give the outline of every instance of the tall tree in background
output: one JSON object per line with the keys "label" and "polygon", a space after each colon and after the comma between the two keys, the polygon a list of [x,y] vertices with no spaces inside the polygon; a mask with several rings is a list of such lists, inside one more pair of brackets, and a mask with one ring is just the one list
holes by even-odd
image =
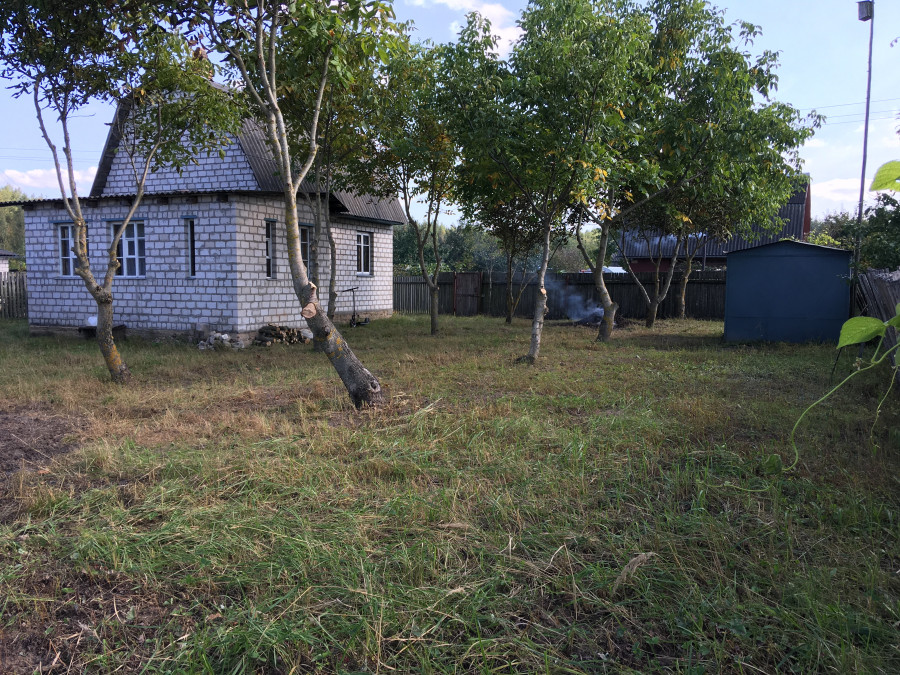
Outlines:
{"label": "tall tree in background", "polygon": [[[356,407],[379,404],[383,398],[380,382],[361,363],[320,305],[317,286],[312,283],[302,257],[298,215],[298,193],[304,180],[314,164],[318,150],[319,122],[326,88],[330,80],[353,81],[359,74],[350,66],[353,54],[360,50],[368,56],[386,59],[396,39],[390,6],[376,0],[352,0],[322,3],[311,0],[287,3],[265,0],[249,3],[198,0],[182,14],[181,20],[194,34],[227,59],[246,87],[252,113],[265,130],[278,166],[283,187],[288,258],[294,290],[303,308],[301,312],[313,334],[317,347],[327,355]],[[312,82],[316,94],[304,116],[287,116],[284,111],[284,91],[293,86],[306,90]]]}
{"label": "tall tree in background", "polygon": [[[508,203],[480,204],[478,215],[481,226],[497,239],[505,255],[506,269],[506,309],[505,322],[510,324],[527,285],[528,264],[536,250],[542,250],[544,236],[542,225],[528,204],[520,197],[513,197]],[[519,279],[518,292],[515,291],[515,279],[517,270]]]}
{"label": "tall tree in background", "polygon": [[[430,295],[430,335],[438,334],[438,278],[442,262],[438,221],[450,198],[457,154],[457,148],[447,129],[439,95],[440,83],[437,51],[429,45],[408,45],[407,50],[396,51],[384,70],[385,104],[377,120],[378,162],[367,170],[383,183],[381,190],[383,194],[400,194],[409,226],[416,237],[418,263]],[[421,199],[426,208],[421,218],[414,215],[413,204]]]}
{"label": "tall tree in background", "polygon": [[616,157],[609,141],[618,135],[624,120],[620,107],[634,81],[627,74],[635,62],[641,62],[646,48],[647,22],[629,3],[610,0],[543,0],[530,4],[520,20],[523,33],[506,62],[498,59],[488,23],[472,15],[457,44],[449,48],[445,79],[454,101],[453,131],[462,149],[459,186],[463,208],[485,212],[493,206],[521,199],[541,226],[542,252],[529,352],[521,359],[532,362],[538,357],[547,303],[545,277],[555,230],[564,229],[565,217],[574,202],[582,200],[588,185],[599,178]]}
{"label": "tall tree in background", "polygon": [[[25,250],[24,214],[21,206],[0,208],[0,249],[11,251],[24,256]],[[16,188],[8,185],[0,188],[0,202],[24,201],[28,199],[28,195]]]}
{"label": "tall tree in background", "polygon": [[[772,99],[777,83],[777,55],[769,51],[755,57],[746,50],[760,30],[751,24],[742,24],[736,29],[725,24],[722,14],[702,0],[654,0],[646,10],[654,28],[647,64],[647,80],[637,104],[625,112],[640,129],[638,142],[625,151],[636,170],[617,174],[614,189],[618,198],[601,200],[598,211],[607,219],[641,218],[636,209],[641,208],[645,222],[634,229],[643,231],[649,244],[668,234],[675,239],[675,251],[670,260],[671,267],[684,247],[696,242],[697,228],[686,208],[698,208],[698,215],[713,210],[728,220],[717,224],[708,219],[705,224],[717,226],[715,234],[750,234],[753,221],[767,226],[801,180],[798,150],[820,121],[814,114],[803,120],[795,109]],[[625,259],[625,266],[638,286],[647,307],[647,326],[653,326],[659,305],[666,296],[672,279],[670,271],[661,279],[659,263],[649,289],[642,285]]]}
{"label": "tall tree in background", "polygon": [[[209,85],[213,66],[185,40],[161,28],[160,5],[95,3],[84,1],[49,0],[40,3],[12,0],[0,6],[0,60],[4,77],[12,81],[15,95],[32,97],[40,131],[52,155],[61,198],[74,230],[75,274],[81,278],[97,305],[97,339],[112,380],[125,384],[132,376],[113,339],[113,283],[119,266],[118,245],[142,200],[148,173],[160,166],[182,166],[199,153],[218,148],[225,140],[216,130],[227,129],[232,119],[229,94]],[[116,104],[115,130],[121,139],[118,151],[128,155],[134,178],[134,192],[126,217],[115,227],[101,276],[95,275],[89,257],[87,227],[76,183],[70,121],[87,103],[98,100]]]}

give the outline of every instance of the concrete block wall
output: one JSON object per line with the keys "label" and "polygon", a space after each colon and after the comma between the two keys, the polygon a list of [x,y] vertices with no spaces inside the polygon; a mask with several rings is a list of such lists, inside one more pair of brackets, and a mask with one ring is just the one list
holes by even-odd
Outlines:
{"label": "concrete block wall", "polygon": [[[294,327],[306,326],[300,314],[301,306],[293,289],[288,261],[283,200],[278,197],[234,196],[237,248],[239,252],[236,261],[236,278],[240,279],[237,301],[238,332],[253,333],[266,323]],[[266,262],[265,235],[267,218],[275,222],[275,237],[272,278],[266,278]]]}
{"label": "concrete block wall", "polygon": [[[199,192],[237,190],[259,190],[258,184],[247,159],[237,140],[233,139],[231,144],[226,147],[224,158],[220,158],[218,153],[204,153],[197,156],[196,163],[190,163],[183,167],[181,173],[170,167],[163,167],[149,174],[147,180],[145,190],[147,194],[172,192],[176,191]],[[115,154],[102,196],[135,194],[135,178],[128,154],[121,147]]]}
{"label": "concrete block wall", "polygon": [[[237,238],[239,251],[237,267],[239,277],[238,318],[239,332],[253,332],[266,323],[297,327],[305,327],[305,321],[300,315],[301,306],[294,292],[288,260],[283,201],[278,197],[260,197],[241,195],[234,196]],[[356,292],[358,314],[376,317],[390,316],[392,312],[392,271],[393,237],[391,226],[336,217],[333,222],[337,249],[337,287],[338,291],[355,286],[361,286]],[[373,232],[373,275],[356,275],[356,231]],[[323,234],[318,244],[319,294],[321,303],[327,311],[330,258],[327,237]],[[265,219],[275,220],[275,278],[266,279],[265,250]],[[338,295],[337,308],[338,318],[349,316],[352,311],[352,298],[350,292]],[[313,213],[309,206],[301,202],[298,206],[298,216],[301,227],[308,226],[312,237]]]}
{"label": "concrete block wall", "polygon": [[[146,276],[137,278],[117,277],[113,284],[115,321],[136,329],[179,332],[193,330],[198,323],[206,323],[214,330],[235,331],[237,282],[232,272],[236,257],[232,221],[233,204],[218,202],[213,195],[195,197],[172,197],[166,205],[153,197],[146,198],[133,219],[144,221]],[[80,277],[65,277],[60,274],[59,255],[59,224],[70,222],[65,210],[52,203],[41,203],[26,211],[26,256],[28,263],[29,322],[34,326],[83,326],[96,312],[96,305]],[[92,271],[101,280],[106,268],[106,252],[112,237],[111,224],[125,216],[129,207],[123,199],[101,200],[95,207],[85,206]],[[196,278],[189,277],[188,241],[185,219],[188,215],[195,218]]]}
{"label": "concrete block wall", "polygon": [[[201,323],[221,332],[249,334],[268,322],[300,328],[305,325],[293,287],[288,261],[283,202],[279,196],[231,195],[226,203],[211,194],[190,196],[146,197],[133,220],[144,221],[146,276],[137,278],[117,277],[113,285],[115,320],[137,330],[188,332]],[[29,322],[34,326],[83,326],[96,312],[96,306],[80,278],[60,275],[59,224],[71,222],[59,203],[36,203],[26,213],[26,243],[29,274]],[[338,252],[337,290],[358,286],[356,297],[358,314],[374,318],[388,316],[392,313],[392,226],[338,217],[333,221]],[[130,208],[126,199],[108,198],[85,206],[92,270],[100,278],[105,270],[105,255],[111,239],[111,223],[122,219]],[[373,234],[373,275],[358,275],[356,271],[356,235],[359,230]],[[265,249],[265,219],[275,220],[276,242],[273,278],[266,278]],[[327,308],[329,256],[327,238],[323,235],[318,248],[322,304]],[[195,220],[196,277],[190,277],[186,218]],[[351,293],[338,295],[337,317],[348,317],[352,310]],[[300,205],[300,222],[312,225],[313,215],[308,206]]]}
{"label": "concrete block wall", "polygon": [[[372,318],[390,316],[393,309],[393,234],[391,226],[349,218],[336,217],[332,220],[338,253],[337,270],[337,290],[360,286],[355,293],[358,314]],[[357,232],[367,232],[372,234],[373,248],[372,275],[357,273]],[[352,293],[339,293],[336,305],[336,316],[349,316],[352,311]],[[323,247],[327,253],[327,240]]]}

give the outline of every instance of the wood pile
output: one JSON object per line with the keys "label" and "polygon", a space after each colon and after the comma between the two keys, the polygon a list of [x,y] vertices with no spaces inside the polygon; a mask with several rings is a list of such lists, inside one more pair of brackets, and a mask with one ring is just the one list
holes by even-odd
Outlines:
{"label": "wood pile", "polygon": [[308,343],[311,339],[311,333],[302,329],[293,328],[271,324],[267,324],[258,330],[258,333],[252,344],[262,346],[270,346],[273,344],[287,344]]}

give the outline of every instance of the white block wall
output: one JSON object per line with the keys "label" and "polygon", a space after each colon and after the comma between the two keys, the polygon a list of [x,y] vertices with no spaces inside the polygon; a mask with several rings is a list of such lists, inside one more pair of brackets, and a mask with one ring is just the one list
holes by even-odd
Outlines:
{"label": "white block wall", "polygon": [[[294,293],[287,257],[283,204],[278,197],[233,195],[224,203],[212,195],[172,196],[165,205],[153,196],[147,197],[134,218],[144,222],[146,253],[146,276],[141,278],[116,277],[113,287],[115,320],[134,329],[179,332],[193,330],[199,322],[222,332],[252,333],[267,322],[302,327],[299,302]],[[26,255],[28,263],[29,321],[34,326],[82,326],[97,312],[81,278],[60,276],[58,224],[70,221],[62,207],[51,203],[39,203],[26,212]],[[356,285],[357,310],[361,315],[389,316],[392,309],[392,227],[343,217],[334,220],[338,252],[338,291]],[[97,278],[105,271],[105,252],[111,239],[111,223],[124,217],[129,205],[121,197],[101,200],[95,208],[85,207],[92,267]],[[356,274],[356,234],[359,230],[373,233],[373,275]],[[266,278],[265,251],[265,219],[276,221],[275,278]],[[196,278],[189,277],[188,239],[185,220],[190,217],[195,220]],[[328,271],[329,257],[327,239],[323,236],[319,246],[319,269]],[[339,316],[351,313],[351,293],[339,295],[337,309]],[[320,299],[327,305],[328,274],[320,274]],[[301,205],[300,221],[313,224],[312,212]]]}
{"label": "white block wall", "polygon": [[[239,255],[237,265],[241,282],[238,293],[238,331],[253,331],[268,322],[295,327],[304,326],[305,322],[300,315],[301,306],[294,292],[288,260],[283,201],[277,197],[257,197],[240,195],[231,197],[235,204]],[[360,285],[356,293],[358,313],[364,316],[366,312],[382,317],[392,313],[392,273],[393,239],[391,226],[335,217],[333,224],[337,248],[337,291]],[[373,233],[373,275],[356,274],[356,235],[358,231]],[[319,299],[327,310],[330,256],[327,238],[323,233],[318,245]],[[267,279],[265,275],[265,222],[267,218],[275,220],[275,278]],[[308,226],[312,237],[313,213],[308,205],[298,204],[300,226]],[[352,298],[350,292],[339,295],[336,310],[339,316],[351,314]]]}
{"label": "white block wall", "polygon": [[[217,202],[214,196],[201,196],[192,204],[185,198],[173,198],[169,204],[159,204],[153,196],[145,199],[134,219],[144,221],[146,252],[146,276],[141,278],[116,277],[113,287],[115,321],[134,328],[168,331],[192,331],[197,323],[206,323],[221,330],[232,330],[236,323],[237,280],[231,272],[236,258],[232,221],[233,204]],[[80,277],[64,277],[60,275],[58,223],[70,222],[64,209],[45,203],[26,211],[26,256],[28,267],[29,321],[34,326],[83,326],[96,312],[96,305]],[[123,199],[104,200],[96,207],[83,209],[87,221],[91,266],[97,280],[102,280],[106,267],[106,254],[112,235],[111,224],[127,215],[128,205]],[[197,277],[189,278],[188,241],[185,219],[193,216],[197,224],[195,231]]]}
{"label": "white block wall", "polygon": [[[163,193],[176,191],[199,192],[238,190],[258,190],[259,186],[244,153],[235,138],[226,148],[224,158],[220,158],[218,153],[204,153],[197,156],[196,163],[192,162],[184,166],[180,174],[173,167],[163,167],[148,175],[145,190],[146,194]],[[129,195],[135,192],[135,173],[127,153],[121,148],[116,152],[103,192],[103,196],[118,195]],[[138,168],[142,168],[141,164],[137,163]]]}

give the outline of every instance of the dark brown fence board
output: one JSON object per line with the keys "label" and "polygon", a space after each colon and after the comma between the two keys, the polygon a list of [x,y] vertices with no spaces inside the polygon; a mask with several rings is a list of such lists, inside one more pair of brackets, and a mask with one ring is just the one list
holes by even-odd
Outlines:
{"label": "dark brown fence board", "polygon": [[[900,301],[900,270],[892,272],[882,270],[863,273],[859,275],[859,282],[860,290],[865,299],[868,315],[886,321],[895,316],[897,306]],[[894,345],[897,338],[897,331],[890,327],[885,336],[883,348],[888,349]]]}
{"label": "dark brown fence board", "polygon": [[[725,311],[725,271],[695,272],[688,283],[686,297],[686,313],[689,318],[723,319]],[[600,300],[591,274],[570,274],[548,275],[548,319],[566,319],[566,298],[574,294],[585,302],[600,306]],[[611,297],[620,305],[619,316],[640,320],[646,313],[646,307],[640,292],[628,274],[606,274],[605,278]],[[430,310],[427,286],[421,277],[394,277],[394,310],[401,313],[426,313]],[[480,313],[493,316],[506,316],[506,273],[493,272],[489,278],[482,272],[481,279]],[[454,281],[454,272],[439,274],[440,303],[439,312],[443,314],[454,314],[454,289],[459,287]],[[536,279],[530,274],[526,279],[526,285],[516,310],[516,316],[527,318],[532,315],[537,289]],[[669,318],[676,315],[677,275],[667,297],[658,310],[658,318]],[[645,284],[652,283],[652,273],[642,273],[637,276]],[[518,294],[521,280],[516,276],[513,287],[514,296]]]}

